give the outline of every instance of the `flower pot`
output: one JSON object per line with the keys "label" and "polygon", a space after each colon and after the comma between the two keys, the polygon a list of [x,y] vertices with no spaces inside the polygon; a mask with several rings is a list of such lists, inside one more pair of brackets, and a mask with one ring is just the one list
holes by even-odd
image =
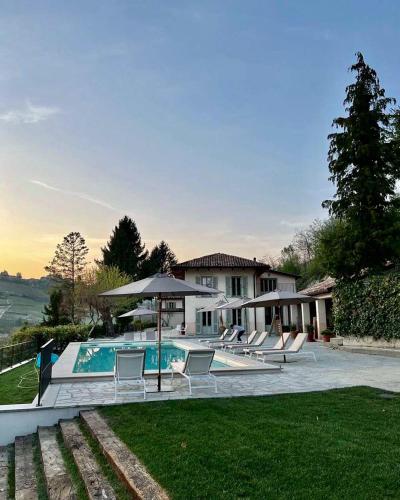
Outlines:
{"label": "flower pot", "polygon": [[291,331],[290,334],[291,338],[294,339],[295,339],[298,333],[298,331]]}
{"label": "flower pot", "polygon": [[330,342],[330,338],[332,338],[328,335],[323,335],[323,341],[326,342]]}
{"label": "flower pot", "polygon": [[314,336],[314,332],[308,332],[308,339],[307,337],[308,342],[315,342]]}

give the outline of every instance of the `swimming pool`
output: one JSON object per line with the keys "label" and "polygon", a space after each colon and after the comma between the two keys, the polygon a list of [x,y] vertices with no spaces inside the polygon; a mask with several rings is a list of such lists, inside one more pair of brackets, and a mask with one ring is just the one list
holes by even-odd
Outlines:
{"label": "swimming pool", "polygon": [[[74,364],[73,373],[91,373],[112,372],[114,369],[116,349],[135,349],[142,348],[146,350],[145,367],[145,371],[152,371],[158,369],[158,347],[156,343],[124,342],[119,343],[109,342],[104,343],[98,342],[88,342],[81,344]],[[162,342],[161,349],[161,370],[168,370],[172,361],[182,361],[186,359],[188,351],[178,347],[170,342]],[[213,360],[211,368],[224,368],[230,366],[220,361]]]}

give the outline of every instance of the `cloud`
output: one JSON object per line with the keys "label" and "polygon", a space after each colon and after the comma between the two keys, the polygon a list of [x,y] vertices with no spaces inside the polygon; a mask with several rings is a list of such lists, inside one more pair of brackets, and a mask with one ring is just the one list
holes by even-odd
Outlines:
{"label": "cloud", "polygon": [[35,185],[48,190],[63,193],[63,194],[76,197],[110,210],[118,212],[121,212],[121,210],[113,206],[108,203],[93,197],[87,193],[81,192],[62,189],[45,183],[41,181],[37,180],[30,180],[29,182]]}
{"label": "cloud", "polygon": [[34,124],[48,119],[54,115],[60,113],[59,109],[55,107],[41,106],[37,106],[32,104],[28,101],[24,108],[11,110],[5,112],[0,115],[0,120],[7,123],[18,124],[20,123],[25,124]]}
{"label": "cloud", "polygon": [[295,229],[299,228],[304,227],[310,224],[310,222],[308,221],[293,221],[281,220],[280,223],[282,225],[290,228]]}

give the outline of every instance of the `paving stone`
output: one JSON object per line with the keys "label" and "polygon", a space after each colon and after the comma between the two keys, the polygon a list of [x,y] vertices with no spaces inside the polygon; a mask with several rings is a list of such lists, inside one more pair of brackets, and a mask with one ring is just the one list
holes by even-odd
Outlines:
{"label": "paving stone", "polygon": [[8,479],[9,461],[8,450],[6,446],[1,446],[0,449],[0,500],[8,500]]}
{"label": "paving stone", "polygon": [[66,468],[57,439],[57,431],[56,427],[41,427],[38,431],[41,452],[49,500],[73,500],[77,498],[75,490],[70,476]]}
{"label": "paving stone", "polygon": [[76,421],[62,421],[60,425],[64,441],[66,445],[70,450],[86,488],[87,493],[90,500],[106,499],[111,500],[116,500],[117,498],[114,491],[108,481],[104,476],[87,442]]}
{"label": "paving stone", "polygon": [[86,411],[81,413],[81,417],[87,426],[92,435],[96,439],[105,455],[119,476],[124,482],[134,496],[143,500],[166,500],[169,498],[167,494],[155,480],[151,476],[141,462],[115,434],[102,417],[95,411]]}
{"label": "paving stone", "polygon": [[16,437],[15,442],[15,500],[37,500],[37,490],[36,473],[33,458],[32,435],[27,435],[29,436]]}

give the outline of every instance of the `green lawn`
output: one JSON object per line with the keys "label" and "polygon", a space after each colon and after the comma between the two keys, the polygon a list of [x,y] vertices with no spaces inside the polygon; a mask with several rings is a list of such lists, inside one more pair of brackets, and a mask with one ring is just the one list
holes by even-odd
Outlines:
{"label": "green lawn", "polygon": [[393,396],[370,388],[363,387],[316,393],[248,398],[171,401],[159,403],[135,404],[102,408],[102,412],[119,436],[145,464],[153,475],[174,499],[202,498],[313,499],[367,499],[400,498],[400,396]]}
{"label": "green lawn", "polygon": [[[37,376],[34,370],[34,363],[33,361],[0,375],[0,405],[8,404],[31,403],[35,397],[38,391],[37,382]],[[22,388],[18,387],[21,377],[27,375],[21,385],[30,386]]]}

